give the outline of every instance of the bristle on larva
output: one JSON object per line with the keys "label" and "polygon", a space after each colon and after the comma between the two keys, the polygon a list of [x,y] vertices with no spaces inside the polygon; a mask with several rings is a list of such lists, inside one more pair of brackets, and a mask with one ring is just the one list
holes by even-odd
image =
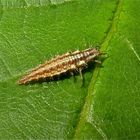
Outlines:
{"label": "bristle on larva", "polygon": [[29,83],[33,81],[37,81],[41,79],[50,78],[59,75],[63,73],[70,72],[72,72],[76,70],[82,70],[88,63],[89,62],[94,60],[95,61],[98,56],[102,54],[100,51],[94,48],[88,48],[88,49],[81,51],[77,50],[77,51],[67,53],[63,55],[57,57],[45,62],[45,63],[40,65],[36,68],[34,69],[23,77],[23,78],[18,81],[19,84],[25,84]]}

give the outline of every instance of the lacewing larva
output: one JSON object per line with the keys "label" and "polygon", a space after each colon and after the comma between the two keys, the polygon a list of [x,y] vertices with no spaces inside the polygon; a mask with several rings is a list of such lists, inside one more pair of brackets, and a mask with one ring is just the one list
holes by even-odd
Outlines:
{"label": "lacewing larva", "polygon": [[78,70],[80,73],[81,74],[82,69],[86,68],[87,64],[92,61],[96,62],[100,62],[99,61],[95,59],[102,54],[98,49],[94,48],[88,48],[88,49],[81,51],[78,50],[73,52],[69,52],[60,56],[57,56],[57,57],[45,62],[45,63],[40,65],[28,73],[22,78],[17,82],[20,84],[25,84],[29,83],[33,81],[37,81],[41,79],[50,78],[57,76],[63,73],[71,72],[71,73],[75,71],[76,70]]}

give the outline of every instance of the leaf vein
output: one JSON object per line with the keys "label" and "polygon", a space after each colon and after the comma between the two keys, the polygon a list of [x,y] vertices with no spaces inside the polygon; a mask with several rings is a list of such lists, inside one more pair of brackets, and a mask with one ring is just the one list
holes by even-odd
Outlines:
{"label": "leaf vein", "polygon": [[140,57],[134,48],[132,44],[128,39],[127,37],[126,40],[129,45],[129,46],[136,57],[140,62]]}

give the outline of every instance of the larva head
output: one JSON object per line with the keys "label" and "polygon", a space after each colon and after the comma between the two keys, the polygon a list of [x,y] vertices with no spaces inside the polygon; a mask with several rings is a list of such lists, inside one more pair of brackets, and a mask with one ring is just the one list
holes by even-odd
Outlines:
{"label": "larva head", "polygon": [[89,48],[91,49],[87,49],[85,52],[87,62],[94,60],[95,58],[102,54],[98,49],[94,48]]}

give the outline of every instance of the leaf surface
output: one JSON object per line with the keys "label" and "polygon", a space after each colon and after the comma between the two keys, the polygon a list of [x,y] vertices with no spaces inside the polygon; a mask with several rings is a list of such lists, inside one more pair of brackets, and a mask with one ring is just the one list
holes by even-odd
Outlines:
{"label": "leaf surface", "polygon": [[[110,0],[103,1],[93,0],[79,0],[75,1],[65,0],[39,0],[32,1],[14,0],[9,1],[2,0],[0,8],[0,138],[3,139],[140,139],[140,114],[139,102],[140,98],[140,46],[139,40],[140,30],[139,12],[140,6],[139,0],[128,0],[124,1]],[[89,45],[101,45],[100,50],[107,52],[108,57],[103,62],[101,67],[93,64],[86,69],[83,73],[85,80],[84,86],[80,87],[82,82],[79,75],[76,75],[75,78],[68,75],[57,81],[38,83],[25,86],[21,86],[17,84],[17,80],[29,70],[59,54],[63,54],[69,51],[81,50],[89,47]]]}

